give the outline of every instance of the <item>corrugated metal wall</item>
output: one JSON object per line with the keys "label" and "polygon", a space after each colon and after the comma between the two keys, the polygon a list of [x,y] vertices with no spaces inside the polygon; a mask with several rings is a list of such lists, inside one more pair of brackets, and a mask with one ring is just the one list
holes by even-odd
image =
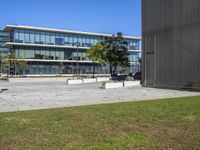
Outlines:
{"label": "corrugated metal wall", "polygon": [[143,57],[142,84],[148,86],[162,87],[173,88],[183,88],[200,89],[200,0],[142,0],[142,17],[143,43],[143,51],[144,49]]}

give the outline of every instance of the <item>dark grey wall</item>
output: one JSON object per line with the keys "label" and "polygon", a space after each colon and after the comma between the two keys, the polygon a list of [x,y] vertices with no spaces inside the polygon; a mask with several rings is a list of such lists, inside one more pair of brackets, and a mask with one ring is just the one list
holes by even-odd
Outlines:
{"label": "dark grey wall", "polygon": [[158,87],[177,88],[183,88],[200,89],[200,0],[142,0],[142,17],[143,43],[143,60],[142,81],[143,85],[150,86]]}

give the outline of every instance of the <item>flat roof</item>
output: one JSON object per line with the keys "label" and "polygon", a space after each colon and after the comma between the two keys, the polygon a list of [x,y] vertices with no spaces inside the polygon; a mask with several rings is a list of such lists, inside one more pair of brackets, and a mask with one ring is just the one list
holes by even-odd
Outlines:
{"label": "flat roof", "polygon": [[[3,29],[3,31],[9,31],[13,29],[21,29],[30,30],[45,31],[52,32],[67,33],[75,34],[86,35],[97,36],[110,37],[114,35],[110,34],[96,33],[89,32],[75,31],[71,30],[55,29],[51,28],[35,27],[31,26],[15,25],[6,25]],[[141,39],[140,35],[139,37],[129,36],[122,36],[125,38],[130,39],[141,40]]]}

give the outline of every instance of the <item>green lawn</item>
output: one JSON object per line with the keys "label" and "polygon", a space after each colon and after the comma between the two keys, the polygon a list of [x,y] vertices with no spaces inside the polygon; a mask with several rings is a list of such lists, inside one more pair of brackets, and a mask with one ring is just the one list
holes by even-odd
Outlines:
{"label": "green lawn", "polygon": [[56,149],[93,150],[100,149],[104,150],[117,149],[121,150],[124,149],[178,149],[182,150],[187,149],[200,149],[200,97],[192,97],[188,98],[182,98],[162,100],[135,102],[110,104],[68,108],[42,110],[36,111],[31,111],[8,113],[0,113],[0,150],[16,149],[37,150]]}

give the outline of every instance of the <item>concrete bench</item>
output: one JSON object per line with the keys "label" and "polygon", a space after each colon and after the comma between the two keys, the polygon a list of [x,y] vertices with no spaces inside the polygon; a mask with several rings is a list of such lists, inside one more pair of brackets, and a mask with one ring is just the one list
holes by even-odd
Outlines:
{"label": "concrete bench", "polygon": [[115,82],[111,83],[107,82],[108,83],[103,83],[103,87],[104,89],[108,89],[121,88],[123,87],[123,82]]}
{"label": "concrete bench", "polygon": [[96,79],[97,78],[90,78],[88,79],[83,79],[83,83],[92,83],[97,82]]}
{"label": "concrete bench", "polygon": [[140,81],[124,81],[124,87],[128,87],[139,86],[140,85]]}
{"label": "concrete bench", "polygon": [[73,80],[69,79],[71,80],[67,80],[67,84],[69,85],[74,84],[82,84],[83,82],[83,80],[81,79]]}
{"label": "concrete bench", "polygon": [[96,78],[97,82],[105,82],[110,80],[110,78],[108,77],[98,77]]}
{"label": "concrete bench", "polygon": [[59,81],[65,82],[67,78],[62,78],[64,77],[60,78],[53,78],[55,77],[51,78],[47,78],[43,77],[41,78],[9,78],[9,82],[23,82],[27,83],[38,82],[53,82],[58,81],[61,82]]}

